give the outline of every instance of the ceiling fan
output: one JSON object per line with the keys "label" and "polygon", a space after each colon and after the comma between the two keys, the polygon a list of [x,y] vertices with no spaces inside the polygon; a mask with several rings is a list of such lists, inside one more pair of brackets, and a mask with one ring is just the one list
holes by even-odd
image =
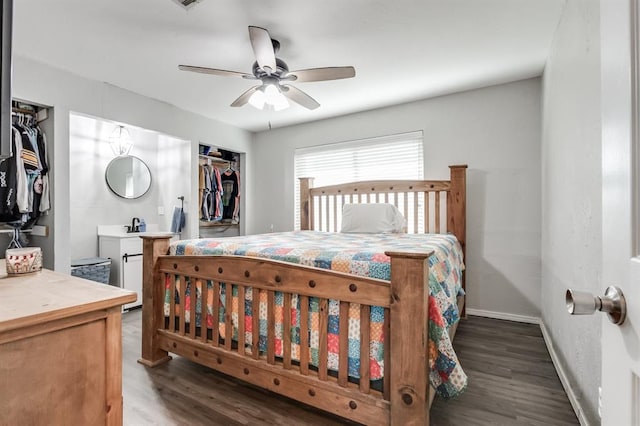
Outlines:
{"label": "ceiling fan", "polygon": [[230,106],[239,107],[248,103],[262,110],[266,106],[277,111],[288,107],[290,100],[310,110],[317,109],[321,105],[310,96],[294,86],[286,83],[293,82],[313,82],[351,78],[355,76],[355,70],[353,66],[313,68],[294,71],[290,71],[286,63],[275,56],[281,44],[276,40],[271,38],[268,31],[262,27],[249,26],[250,40],[256,59],[252,67],[252,74],[188,65],[178,65],[180,70],[223,76],[239,77],[249,80],[260,80],[261,84],[250,88],[240,95]]}

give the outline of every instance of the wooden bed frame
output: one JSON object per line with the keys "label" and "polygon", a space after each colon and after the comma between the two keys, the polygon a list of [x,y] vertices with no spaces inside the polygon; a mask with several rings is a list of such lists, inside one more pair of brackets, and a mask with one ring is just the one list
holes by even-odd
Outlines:
{"label": "wooden bed frame", "polygon": [[[143,306],[141,363],[152,368],[167,361],[171,352],[250,383],[348,419],[368,425],[425,425],[429,423],[430,387],[428,383],[428,258],[431,253],[386,252],[391,259],[391,281],[385,281],[300,265],[244,256],[168,256],[169,236],[143,236]],[[337,229],[339,206],[347,202],[389,202],[399,207],[409,219],[408,227],[415,232],[449,232],[455,235],[465,250],[466,166],[450,166],[450,181],[376,181],[312,188],[312,179],[301,178],[301,229]],[[290,319],[285,316],[283,338],[284,358],[276,358],[274,349],[275,291],[284,293],[284,312],[290,310],[292,293],[301,296],[300,359],[308,359],[308,297],[319,297],[320,308],[319,365],[327,365],[327,343],[328,299],[338,300],[340,304],[339,352],[348,353],[347,314],[350,303],[361,303],[361,380],[356,385],[347,378],[347,356],[340,356],[338,374],[330,374],[326,368],[310,368],[307,363],[297,363],[291,359]],[[267,294],[268,337],[266,354],[258,350],[258,297],[253,298],[253,345],[245,344],[244,321],[238,321],[238,342],[220,339],[218,317],[214,311],[212,333],[200,333],[199,327],[191,327],[196,321],[196,297],[191,297],[190,322],[177,312],[172,296],[168,321],[164,313],[165,282],[168,275],[174,292],[177,281],[190,277],[191,282],[212,280],[214,307],[220,304],[220,283],[231,283],[238,288],[238,299],[242,300],[248,288]],[[372,390],[369,379],[369,315],[371,306],[382,306],[385,310],[384,335],[389,337],[384,344],[384,376],[382,390]],[[225,313],[225,336],[232,335],[231,311]],[[226,291],[226,306],[232,306],[231,291]],[[180,300],[184,301],[185,285],[179,285]],[[205,301],[208,285],[201,285]]]}

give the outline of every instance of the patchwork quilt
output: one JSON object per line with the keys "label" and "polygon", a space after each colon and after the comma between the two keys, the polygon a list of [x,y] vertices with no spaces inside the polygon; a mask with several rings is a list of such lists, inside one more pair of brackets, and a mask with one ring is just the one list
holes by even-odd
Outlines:
{"label": "patchwork quilt", "polygon": [[[184,240],[172,243],[169,255],[238,255],[264,258],[349,273],[366,277],[390,280],[390,259],[384,251],[418,251],[433,250],[434,254],[428,259],[430,267],[429,284],[429,340],[430,380],[439,395],[445,398],[456,397],[466,388],[467,378],[460,366],[447,332],[460,318],[455,298],[462,293],[461,278],[464,267],[461,247],[454,235],[436,234],[354,234],[307,231],[296,231],[227,238]],[[245,324],[245,340],[250,347],[252,343],[252,291],[247,288],[244,301],[239,301],[237,287],[229,283],[220,283],[220,306],[213,308],[213,291],[208,291],[206,327],[212,328],[214,311],[218,315],[220,337],[225,338],[226,291],[232,291],[232,305],[233,339],[237,338],[237,323],[242,319]],[[372,380],[381,379],[384,371],[383,334],[384,310],[379,307],[371,307],[370,357],[370,376]],[[359,379],[359,329],[360,305],[351,303],[349,311],[349,345],[348,358],[349,376]],[[339,301],[330,300],[328,330],[328,368],[337,371],[339,360]],[[317,367],[319,362],[319,304],[317,298],[309,298],[310,363]],[[211,290],[213,283],[195,279],[195,283],[187,282],[185,292],[185,319],[188,323],[192,296],[195,288],[196,302],[196,326],[201,327],[201,289],[204,284]],[[300,299],[293,294],[291,305],[291,358],[299,362]],[[276,292],[276,317],[275,344],[276,356],[283,357],[283,293]],[[259,349],[266,351],[267,327],[267,298],[265,292],[260,292]],[[169,282],[167,278],[165,298],[165,315],[169,316],[170,296]],[[182,304],[176,291],[175,297],[176,315],[180,313]],[[245,318],[240,318],[238,306],[243,308]]]}

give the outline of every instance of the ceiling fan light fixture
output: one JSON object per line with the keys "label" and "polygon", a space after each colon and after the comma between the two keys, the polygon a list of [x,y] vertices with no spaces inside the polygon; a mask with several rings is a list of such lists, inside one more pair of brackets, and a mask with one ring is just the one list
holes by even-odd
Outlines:
{"label": "ceiling fan light fixture", "polygon": [[286,98],[281,91],[276,85],[271,84],[266,86],[264,93],[265,93],[266,101],[265,99],[266,104],[272,106],[275,111],[279,111],[285,109],[289,107],[289,103]]}
{"label": "ceiling fan light fixture", "polygon": [[262,110],[267,109],[277,111],[284,110],[290,106],[289,102],[277,86],[273,84],[265,84],[255,91],[248,101],[249,104],[258,109]]}
{"label": "ceiling fan light fixture", "polygon": [[251,96],[248,101],[248,103],[257,109],[261,109],[260,110],[264,109],[266,98],[264,91],[259,89],[257,90]]}

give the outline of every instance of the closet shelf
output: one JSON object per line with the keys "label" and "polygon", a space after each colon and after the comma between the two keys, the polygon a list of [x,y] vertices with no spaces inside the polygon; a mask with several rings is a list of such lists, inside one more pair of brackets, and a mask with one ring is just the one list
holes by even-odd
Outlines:
{"label": "closet shelf", "polygon": [[218,222],[200,221],[199,224],[201,228],[215,227],[234,228],[238,228],[240,224],[226,223],[222,222]]}
{"label": "closet shelf", "polygon": [[229,164],[230,163],[235,163],[235,161],[231,160],[227,160],[223,159],[220,157],[211,156],[199,154],[199,159],[202,160],[207,160],[208,162],[220,164],[225,166]]}
{"label": "closet shelf", "polygon": [[35,110],[28,109],[24,108],[12,107],[12,112],[20,113],[35,116],[37,116],[37,111]]}

